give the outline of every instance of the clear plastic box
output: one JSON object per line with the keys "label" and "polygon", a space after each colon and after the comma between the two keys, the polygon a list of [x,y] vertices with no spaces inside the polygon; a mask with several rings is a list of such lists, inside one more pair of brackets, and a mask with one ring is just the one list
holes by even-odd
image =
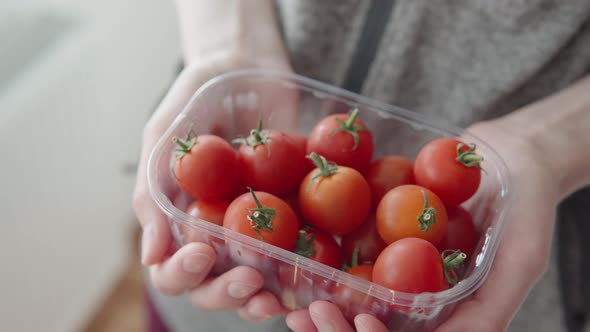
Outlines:
{"label": "clear plastic box", "polygon": [[[505,165],[496,153],[484,142],[456,127],[440,124],[412,112],[389,105],[304,77],[288,73],[254,70],[246,70],[230,73],[214,78],[198,89],[188,104],[159,141],[151,154],[148,166],[149,189],[154,200],[167,216],[178,247],[195,240],[211,244],[218,254],[213,273],[218,274],[240,265],[253,266],[265,276],[265,289],[275,294],[288,309],[303,309],[315,300],[329,300],[339,305],[347,318],[351,319],[358,313],[371,313],[383,321],[391,331],[431,331],[447,319],[457,304],[471,296],[483,283],[490,269],[500,242],[510,203],[510,183]],[[375,139],[375,158],[388,154],[402,155],[414,159],[419,149],[430,140],[444,136],[459,137],[475,144],[485,160],[482,166],[485,170],[479,190],[471,199],[463,204],[471,213],[481,236],[473,256],[464,268],[464,278],[454,287],[443,292],[415,294],[397,292],[208,222],[184,213],[191,200],[176,184],[171,170],[176,146],[171,142],[174,136],[185,136],[191,125],[198,134],[213,133],[230,140],[238,136],[246,136],[262,117],[266,127],[309,134],[314,124],[328,114],[348,112],[353,107],[360,108],[360,117],[372,131]]]}

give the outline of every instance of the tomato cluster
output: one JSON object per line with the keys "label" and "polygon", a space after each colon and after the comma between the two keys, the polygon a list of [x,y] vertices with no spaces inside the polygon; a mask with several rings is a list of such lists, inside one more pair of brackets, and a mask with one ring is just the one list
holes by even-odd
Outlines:
{"label": "tomato cluster", "polygon": [[[262,121],[244,138],[236,138],[231,143],[215,135],[197,135],[190,130],[186,139],[173,138],[178,152],[173,171],[180,188],[195,200],[186,211],[192,215],[376,283],[394,290],[413,293],[436,292],[452,287],[460,278],[455,269],[473,254],[479,236],[470,213],[460,205],[474,195],[480,185],[482,157],[475,152],[475,144],[466,144],[455,138],[436,139],[423,146],[414,160],[399,155],[389,155],[374,159],[374,139],[370,130],[359,118],[359,109],[347,113],[331,115],[319,121],[308,136],[263,128]],[[336,292],[349,299],[353,292],[339,287]]]}

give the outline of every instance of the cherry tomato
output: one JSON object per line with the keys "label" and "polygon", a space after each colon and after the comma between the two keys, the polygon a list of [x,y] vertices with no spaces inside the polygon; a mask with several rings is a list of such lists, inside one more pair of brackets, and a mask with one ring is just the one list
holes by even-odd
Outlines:
{"label": "cherry tomato", "polygon": [[[348,319],[353,319],[355,315],[361,312],[371,313],[371,306],[374,300],[375,299],[367,295],[367,293],[354,289],[343,284],[336,284],[332,289],[332,301],[339,307],[343,314]],[[366,265],[360,265],[352,267],[346,270],[346,272],[361,278],[371,281],[372,277],[373,266],[371,263]]]}
{"label": "cherry tomato", "polygon": [[377,207],[377,206],[384,195],[390,190],[398,186],[406,184],[414,184],[413,161],[403,156],[395,156],[386,156],[372,162],[369,168],[365,174],[365,177],[371,188],[373,203],[373,207]]}
{"label": "cherry tomato", "polygon": [[350,167],[355,169],[362,173],[367,169],[372,158],[374,150],[374,144],[372,135],[365,123],[357,118],[359,113],[358,109],[354,109],[350,114],[335,114],[327,117],[320,121],[312,130],[309,136],[307,144],[307,154],[314,152],[339,165]]}
{"label": "cherry tomato", "polygon": [[245,185],[251,187],[255,190],[267,192],[276,195],[282,195],[296,189],[307,172],[309,166],[305,156],[305,145],[300,136],[293,136],[279,131],[262,129],[262,122],[259,122],[258,128],[251,131],[250,136],[244,139],[237,139],[233,141],[242,143],[239,149],[239,169],[244,180]]}
{"label": "cherry tomato", "polygon": [[430,142],[423,147],[419,152],[416,158],[414,166],[414,172],[416,183],[431,190],[437,194],[446,206],[453,206],[458,205],[473,196],[479,186],[481,179],[481,171],[480,164],[483,158],[475,153],[475,144],[468,145],[454,138],[442,138]]}
{"label": "cherry tomato", "polygon": [[[222,226],[225,212],[229,204],[226,200],[206,201],[199,200],[191,203],[186,209],[186,213],[202,220]],[[210,235],[198,228],[192,227],[190,225],[182,224],[178,224],[179,231],[182,236],[183,243],[196,242],[200,242],[207,243],[213,246],[218,246],[223,245],[223,241],[215,236]]]}
{"label": "cherry tomato", "polygon": [[177,182],[181,189],[195,199],[200,200],[216,200],[228,198],[235,191],[239,182],[237,154],[228,142],[220,137],[212,135],[204,135],[196,136],[192,130],[188,134],[186,141],[175,137],[173,141],[179,145],[177,159],[174,165],[174,172]]}
{"label": "cherry tomato", "polygon": [[436,245],[440,242],[445,235],[447,230],[447,215],[446,208],[436,194],[425,188],[415,185],[403,185],[395,188],[388,192],[383,198],[377,208],[376,217],[376,222],[377,230],[382,239],[388,244],[406,237],[415,237],[424,239]]}
{"label": "cherry tomato", "polygon": [[250,193],[246,193],[240,196],[230,203],[223,220],[223,226],[251,237],[290,251],[294,249],[298,236],[298,223],[295,213],[288,204],[279,198],[271,194],[264,192],[256,192],[250,189]]}
{"label": "cherry tomato", "polygon": [[437,246],[437,247],[441,252],[448,249],[459,250],[467,255],[467,257],[471,257],[479,239],[479,235],[474,224],[470,213],[462,207],[459,206],[447,208],[448,218],[448,226],[446,235]]}
{"label": "cherry tomato", "polygon": [[367,280],[372,282],[372,273],[374,268],[374,264],[362,264],[364,265],[359,265],[352,267],[345,271],[348,273]]}
{"label": "cherry tomato", "polygon": [[358,251],[358,262],[373,262],[382,250],[387,246],[377,231],[375,218],[375,214],[371,213],[365,222],[355,229],[342,237],[341,244],[343,255],[346,262],[350,262],[352,260],[355,249]]}
{"label": "cherry tomato", "polygon": [[359,249],[357,246],[353,251],[351,258],[348,262],[352,263],[343,267],[343,270],[348,273],[365,279],[371,282],[372,278],[372,272],[374,265],[371,263],[363,263],[359,264],[360,260],[359,257]]}
{"label": "cherry tomato", "polygon": [[398,291],[411,293],[436,292],[444,290],[449,287],[448,283],[445,278],[443,263],[439,252],[434,245],[425,240],[417,238],[405,238],[392,243],[382,251],[374,265],[372,277],[373,282],[393,290]]}
{"label": "cherry tomato", "polygon": [[312,228],[308,228],[299,230],[299,235],[294,252],[298,254],[335,268],[340,269],[342,265],[342,257],[341,248],[332,236],[318,229]]}
{"label": "cherry tomato", "polygon": [[299,196],[300,207],[305,219],[309,224],[333,235],[343,235],[355,229],[365,220],[369,213],[371,201],[371,195],[369,186],[363,176],[357,171],[349,167],[335,165],[329,162],[322,156],[312,153],[309,157],[313,160],[317,167],[305,177],[300,187]]}
{"label": "cherry tomato", "polygon": [[225,213],[229,204],[226,200],[210,201],[205,201],[199,200],[191,203],[186,209],[186,213],[200,219],[222,226]]}

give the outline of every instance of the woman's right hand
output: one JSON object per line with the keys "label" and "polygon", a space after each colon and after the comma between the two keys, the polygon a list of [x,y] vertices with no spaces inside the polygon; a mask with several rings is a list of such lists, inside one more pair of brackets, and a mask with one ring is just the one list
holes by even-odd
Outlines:
{"label": "woman's right hand", "polygon": [[[253,1],[231,0],[222,1],[212,0],[203,1],[175,0],[177,10],[185,67],[153,115],[144,128],[142,149],[133,201],[135,211],[143,230],[142,241],[142,263],[149,267],[151,280],[155,289],[166,295],[179,295],[186,292],[194,306],[202,310],[224,310],[237,309],[243,318],[249,320],[261,320],[284,313],[282,307],[276,298],[268,292],[260,290],[263,285],[263,277],[257,270],[245,266],[238,266],[216,277],[207,277],[216,259],[216,252],[211,246],[198,242],[190,242],[172,253],[173,239],[166,217],[153,201],[148,190],[147,179],[147,164],[149,155],[157,142],[199,87],[212,78],[230,71],[257,68],[284,71],[291,71],[278,29],[272,0]],[[209,119],[211,123],[224,121],[219,114],[219,119]]]}
{"label": "woman's right hand", "polygon": [[204,83],[215,76],[234,70],[249,68],[259,68],[288,71],[289,67],[286,61],[273,59],[257,59],[253,61],[234,54],[222,54],[218,53],[206,58],[204,57],[194,61],[182,71],[168,93],[144,128],[142,150],[134,195],[134,208],[143,230],[142,243],[142,263],[150,268],[151,281],[155,289],[166,295],[179,295],[187,291],[193,306],[203,310],[219,310],[238,309],[242,317],[249,320],[259,320],[283,313],[281,305],[269,292],[259,291],[263,284],[262,275],[254,269],[244,266],[237,267],[217,277],[207,277],[216,259],[216,252],[210,245],[196,242],[188,243],[170,255],[170,249],[173,245],[173,239],[166,217],[153,201],[148,190],[146,169],[149,155],[154,146],[177,115],[185,106],[196,90]]}

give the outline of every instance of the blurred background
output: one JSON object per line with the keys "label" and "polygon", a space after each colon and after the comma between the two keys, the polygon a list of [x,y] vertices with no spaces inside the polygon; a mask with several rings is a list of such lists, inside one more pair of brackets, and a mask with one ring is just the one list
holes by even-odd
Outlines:
{"label": "blurred background", "polygon": [[0,244],[3,266],[0,275],[0,319],[3,331],[140,331],[143,316],[141,280],[137,259],[136,222],[130,205],[142,127],[172,79],[180,55],[173,5],[170,1],[109,0],[95,1],[51,0],[1,0],[0,6],[0,203],[1,217]]}

